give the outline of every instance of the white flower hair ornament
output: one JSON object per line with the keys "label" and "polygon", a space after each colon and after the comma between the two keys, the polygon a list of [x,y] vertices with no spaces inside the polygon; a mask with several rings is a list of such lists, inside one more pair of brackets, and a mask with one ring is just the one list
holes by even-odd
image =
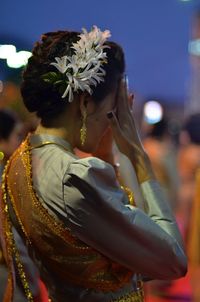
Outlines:
{"label": "white flower hair ornament", "polygon": [[107,63],[107,56],[105,51],[104,53],[104,48],[109,48],[109,46],[104,45],[105,41],[111,36],[109,29],[103,32],[94,25],[92,29],[89,33],[86,29],[82,29],[83,33],[79,35],[80,39],[76,43],[72,43],[71,47],[74,51],[74,55],[70,56],[55,57],[55,61],[49,64],[52,65],[60,72],[49,72],[42,76],[44,81],[58,86],[59,91],[62,95],[63,99],[67,97],[69,102],[72,102],[74,97],[73,93],[78,91],[87,91],[91,95],[93,92],[91,86],[95,86],[100,82],[104,81],[105,71],[102,67],[102,64]]}

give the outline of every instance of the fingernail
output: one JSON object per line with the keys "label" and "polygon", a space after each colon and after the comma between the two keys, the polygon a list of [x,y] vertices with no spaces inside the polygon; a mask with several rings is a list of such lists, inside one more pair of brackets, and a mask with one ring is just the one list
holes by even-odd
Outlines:
{"label": "fingernail", "polygon": [[107,113],[107,116],[110,120],[113,116],[113,112],[111,111]]}

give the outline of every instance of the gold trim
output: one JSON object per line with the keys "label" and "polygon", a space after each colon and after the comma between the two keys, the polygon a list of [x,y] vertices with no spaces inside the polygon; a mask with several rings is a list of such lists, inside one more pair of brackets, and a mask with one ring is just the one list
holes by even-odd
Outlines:
{"label": "gold trim", "polygon": [[142,281],[140,284],[140,288],[136,289],[138,290],[124,295],[116,299],[111,300],[111,302],[144,302],[144,291],[142,285]]}
{"label": "gold trim", "polygon": [[[27,299],[28,302],[34,302],[32,293],[31,292],[29,286],[24,269],[23,265],[20,259],[20,254],[16,246],[12,229],[12,224],[9,213],[9,209],[7,201],[7,195],[6,191],[7,187],[7,172],[9,168],[10,164],[11,161],[14,156],[14,154],[9,161],[8,161],[4,171],[2,179],[3,179],[2,184],[2,200],[4,204],[3,213],[5,215],[3,223],[4,234],[6,243],[6,254],[7,252],[6,258],[8,266],[10,279],[8,279],[8,285],[9,285],[12,292],[12,293],[10,293],[6,292],[5,299],[5,301],[11,301],[11,299],[14,287],[13,284],[14,284],[13,275],[13,256],[16,262],[17,268]],[[8,298],[7,294],[11,296]]]}
{"label": "gold trim", "polygon": [[69,152],[74,153],[72,149],[71,148],[67,148],[61,144],[55,142],[49,141],[45,141],[41,143],[36,145],[30,146],[29,145],[29,150],[32,150],[36,148],[39,148],[45,145],[56,145],[62,148],[66,151]]}
{"label": "gold trim", "polygon": [[128,197],[129,203],[130,205],[135,206],[134,194],[129,187],[121,186],[121,189],[125,192]]}

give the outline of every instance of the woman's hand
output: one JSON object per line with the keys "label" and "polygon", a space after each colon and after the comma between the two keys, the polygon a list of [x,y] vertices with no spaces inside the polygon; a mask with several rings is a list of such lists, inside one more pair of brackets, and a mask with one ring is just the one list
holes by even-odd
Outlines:
{"label": "woman's hand", "polygon": [[127,91],[126,85],[124,81],[121,81],[117,97],[117,105],[116,109],[117,109],[116,113],[112,111],[108,113],[108,118],[110,119],[111,125],[112,130],[115,141],[120,151],[126,155],[131,161],[135,169],[139,183],[141,183],[149,179],[155,178],[151,165],[149,158],[144,150],[137,130],[135,124],[132,113],[130,109],[130,105],[133,100],[133,95],[128,96]]}

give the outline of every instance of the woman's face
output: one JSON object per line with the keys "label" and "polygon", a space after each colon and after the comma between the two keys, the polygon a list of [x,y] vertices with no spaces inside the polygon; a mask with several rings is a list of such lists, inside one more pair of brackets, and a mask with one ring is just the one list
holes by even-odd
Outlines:
{"label": "woman's face", "polygon": [[87,116],[86,123],[87,132],[86,139],[84,146],[80,146],[79,149],[85,152],[92,153],[96,150],[103,135],[108,128],[109,126],[109,121],[107,117],[107,113],[115,108],[116,102],[116,98],[117,88],[110,93],[110,94],[106,96],[104,100],[102,101],[97,105],[95,103],[93,112],[88,114]]}

